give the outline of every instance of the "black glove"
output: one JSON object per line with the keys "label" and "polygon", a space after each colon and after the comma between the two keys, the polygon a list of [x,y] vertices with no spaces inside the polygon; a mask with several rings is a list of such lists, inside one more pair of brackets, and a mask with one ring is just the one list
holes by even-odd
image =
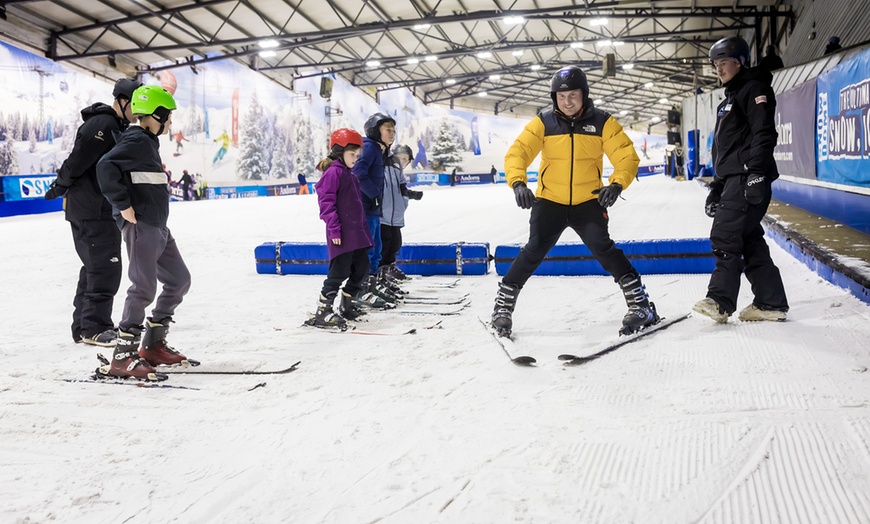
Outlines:
{"label": "black glove", "polygon": [[423,192],[421,191],[407,190],[407,197],[410,199],[417,200],[421,200],[423,196]]}
{"label": "black glove", "polygon": [[523,209],[530,209],[533,205],[536,199],[534,193],[528,188],[524,182],[518,181],[512,186],[514,191],[517,205]]}
{"label": "black glove", "polygon": [[623,187],[618,183],[613,182],[602,188],[593,192],[594,195],[597,191],[598,197],[598,201],[601,206],[605,208],[612,206],[616,201],[622,191]]}
{"label": "black glove", "polygon": [[705,202],[705,214],[709,217],[713,218],[715,216],[721,196],[722,191],[724,187],[724,183],[716,179],[709,184],[710,192]]}
{"label": "black glove", "polygon": [[761,203],[765,196],[767,190],[765,176],[761,174],[750,174],[747,179],[744,194],[748,203],[753,205]]}
{"label": "black glove", "polygon": [[57,198],[63,197],[67,192],[69,188],[67,186],[59,185],[55,179],[50,185],[50,189],[45,193],[44,198],[47,200],[53,200]]}

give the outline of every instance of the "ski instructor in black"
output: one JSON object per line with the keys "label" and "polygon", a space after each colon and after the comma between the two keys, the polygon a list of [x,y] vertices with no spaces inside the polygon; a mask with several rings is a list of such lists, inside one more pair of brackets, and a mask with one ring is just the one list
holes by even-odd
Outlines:
{"label": "ski instructor in black", "polygon": [[74,341],[105,347],[114,346],[116,336],[112,319],[113,300],[118,291],[122,275],[121,252],[121,236],[112,216],[112,208],[101,192],[96,175],[96,163],[115,146],[114,131],[124,131],[137,118],[131,113],[130,102],[133,91],[142,84],[135,79],[123,78],[116,82],[113,91],[114,102],[112,106],[101,103],[92,104],[80,111],[84,123],[78,128],[73,149],[58,171],[56,179],[45,196],[46,199],[64,198],[65,217],[71,226],[75,249],[82,263],[73,305],[72,337]]}
{"label": "ski instructor in black", "polygon": [[714,219],[710,237],[716,264],[708,286],[707,297],[696,303],[693,310],[724,324],[736,309],[741,273],[745,274],[750,283],[754,297],[753,303],[740,311],[738,318],[743,321],[784,321],[789,308],[780,272],[773,262],[760,223],[768,208],[771,198],[771,184],[779,175],[773,154],[777,139],[774,116],[776,103],[771,85],[772,75],[765,67],[749,69],[750,53],[748,44],[741,37],[728,37],[718,41],[711,47],[709,56],[725,89],[725,99],[719,105],[712,149],[713,166],[715,174],[705,206],[705,213]]}
{"label": "ski instructor in black", "polygon": [[[629,186],[636,177],[639,159],[632,142],[618,122],[608,113],[594,107],[590,98],[586,75],[578,66],[568,66],[557,71],[552,78],[550,88],[553,107],[542,112],[529,123],[507,152],[504,165],[507,184],[514,189],[517,206],[531,210],[529,242],[523,247],[500,283],[491,323],[501,336],[511,336],[512,316],[520,290],[559,239],[564,230],[569,227],[577,233],[596,259],[620,286],[629,309],[622,322],[621,334],[632,333],[660,321],[637,272],[621,250],[617,248],[609,235],[607,208],[614,204],[623,189]],[[540,172],[535,194],[527,186],[526,169],[540,152]],[[605,153],[615,168],[606,186],[602,180],[603,158]]]}

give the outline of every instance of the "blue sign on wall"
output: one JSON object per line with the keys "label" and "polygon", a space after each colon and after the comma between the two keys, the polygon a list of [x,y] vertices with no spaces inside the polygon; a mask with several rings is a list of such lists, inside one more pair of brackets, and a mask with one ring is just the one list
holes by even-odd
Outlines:
{"label": "blue sign on wall", "polygon": [[866,187],[870,187],[870,124],[870,53],[863,53],[820,75],[817,80],[816,121],[817,177],[821,181]]}

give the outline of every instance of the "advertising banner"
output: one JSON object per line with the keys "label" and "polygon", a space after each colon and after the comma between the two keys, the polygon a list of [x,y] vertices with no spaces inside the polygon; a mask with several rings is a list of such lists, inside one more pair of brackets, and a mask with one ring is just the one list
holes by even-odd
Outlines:
{"label": "advertising banner", "polygon": [[870,52],[865,52],[820,75],[817,81],[816,127],[817,165],[818,179],[827,182],[866,187],[870,187],[870,106]]}
{"label": "advertising banner", "polygon": [[780,174],[796,177],[815,179],[815,106],[816,84],[815,80],[810,80],[776,96],[777,105],[775,115],[775,123],[778,136],[777,145],[774,151],[774,157]]}
{"label": "advertising banner", "polygon": [[27,176],[6,176],[0,177],[2,179],[4,200],[8,202],[13,201],[42,200],[49,189],[51,184],[57,175],[29,175]]}

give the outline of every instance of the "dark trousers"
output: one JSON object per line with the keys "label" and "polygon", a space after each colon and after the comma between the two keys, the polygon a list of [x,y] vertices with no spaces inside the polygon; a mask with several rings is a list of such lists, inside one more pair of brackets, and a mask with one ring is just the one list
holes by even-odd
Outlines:
{"label": "dark trousers", "polygon": [[359,291],[369,272],[369,248],[363,248],[344,253],[330,260],[327,277],[324,281],[321,292],[323,296],[327,297],[336,295],[343,282],[347,279],[347,283],[344,287],[344,291],[354,297]]}
{"label": "dark trousers", "polygon": [[380,266],[390,265],[396,262],[397,255],[402,245],[402,228],[399,226],[390,226],[381,224],[381,236],[382,248]]}
{"label": "dark trousers", "polygon": [[122,232],[129,260],[128,275],[131,285],[128,291],[119,328],[126,333],[139,333],[144,322],[146,307],[153,302],[156,294],[158,281],[164,285],[152,311],[152,318],[157,322],[171,317],[184,296],[190,289],[191,275],[181,255],[174,238],[168,228],[151,226],[140,221],[136,224],[125,223]]}
{"label": "dark trousers", "polygon": [[380,216],[366,216],[366,221],[373,240],[373,246],[368,250],[369,260],[369,271],[371,274],[375,274],[379,265],[382,249]]}
{"label": "dark trousers", "polygon": [[725,178],[725,184],[713,223],[710,236],[713,253],[716,258],[716,264],[709,283],[707,297],[712,298],[729,314],[735,312],[740,284],[741,272],[745,274],[750,283],[756,306],[788,310],[788,304],[780,272],[771,259],[769,249],[764,239],[764,232],[761,223],[770,203],[770,181],[766,181],[767,187],[766,196],[761,203],[753,205],[747,202],[744,195],[746,176],[732,176]]}
{"label": "dark trousers", "polygon": [[82,263],[79,275],[74,301],[73,321],[71,327],[73,339],[78,341],[82,335],[89,337],[114,327],[112,319],[113,300],[119,289],[122,273],[121,250],[121,235],[113,219],[99,220],[70,221],[75,249]]}
{"label": "dark trousers", "polygon": [[569,227],[575,231],[602,267],[617,280],[624,275],[636,271],[621,250],[617,248],[609,235],[608,228],[609,218],[605,209],[594,199],[575,206],[563,205],[539,198],[532,208],[530,220],[530,234],[528,243],[522,248],[503,279],[505,283],[515,285],[521,288],[538,267],[552,247],[556,244],[564,230]]}

